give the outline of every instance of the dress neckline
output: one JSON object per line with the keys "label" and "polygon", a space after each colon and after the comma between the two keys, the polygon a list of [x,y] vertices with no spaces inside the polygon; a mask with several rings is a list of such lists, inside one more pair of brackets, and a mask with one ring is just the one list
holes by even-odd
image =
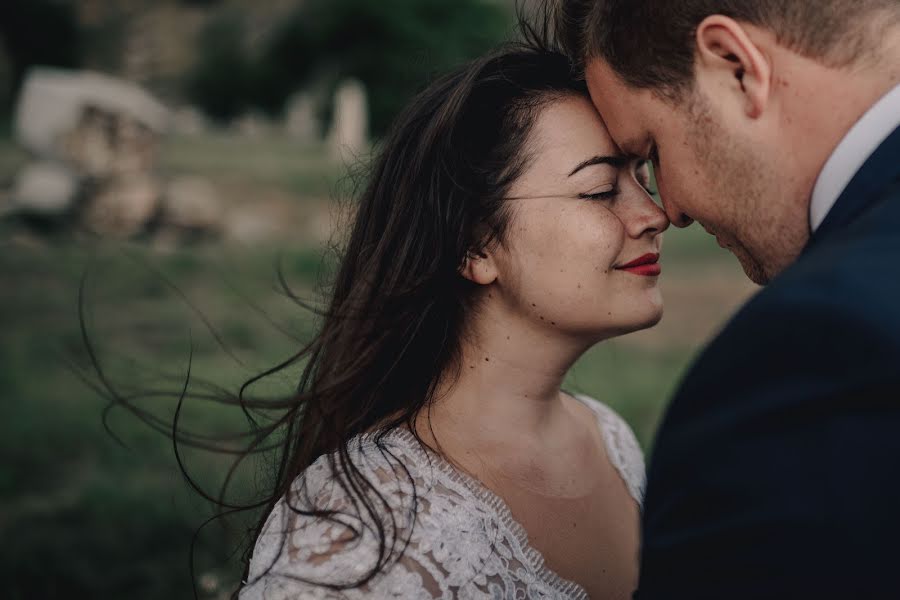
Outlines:
{"label": "dress neckline", "polygon": [[[590,600],[586,591],[580,584],[562,577],[547,565],[544,556],[529,541],[527,531],[513,516],[510,508],[503,499],[475,477],[453,466],[446,458],[435,452],[424,448],[414,434],[406,428],[396,428],[380,435],[376,432],[360,435],[361,441],[374,442],[376,435],[382,439],[400,442],[413,452],[418,453],[443,475],[467,488],[476,499],[491,508],[501,524],[511,532],[520,546],[530,569],[553,590],[575,600]],[[609,422],[602,405],[598,402],[582,395],[570,394],[575,399],[586,406],[594,413],[604,441],[607,456],[626,486],[633,499],[640,505],[640,500],[636,495],[632,484],[628,479],[620,453],[613,443]]]}

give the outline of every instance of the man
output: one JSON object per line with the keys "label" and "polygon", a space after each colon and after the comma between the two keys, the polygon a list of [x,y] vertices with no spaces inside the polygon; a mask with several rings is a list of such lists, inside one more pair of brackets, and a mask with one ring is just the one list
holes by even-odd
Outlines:
{"label": "man", "polygon": [[768,286],[743,308],[698,358],[671,404],[656,441],[648,477],[638,598],[900,598],[900,129],[900,2],[896,0],[558,0],[556,34],[570,56],[583,67],[592,99],[623,152],[652,159],[665,209],[674,224],[685,227],[695,220],[736,255],[748,277]]}

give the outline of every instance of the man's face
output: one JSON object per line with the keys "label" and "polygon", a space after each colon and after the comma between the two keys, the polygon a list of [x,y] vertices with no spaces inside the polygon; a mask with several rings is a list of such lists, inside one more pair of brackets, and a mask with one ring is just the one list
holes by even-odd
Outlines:
{"label": "man's face", "polygon": [[720,117],[722,110],[701,90],[687,92],[682,102],[664,99],[650,91],[629,87],[603,60],[595,59],[587,64],[586,78],[592,101],[602,116],[612,137],[624,153],[651,159],[665,210],[673,224],[683,228],[695,220],[737,257],[748,277],[758,284],[767,283],[784,265],[784,240],[787,235],[767,202],[779,190],[775,180],[774,155],[768,154],[742,125]]}

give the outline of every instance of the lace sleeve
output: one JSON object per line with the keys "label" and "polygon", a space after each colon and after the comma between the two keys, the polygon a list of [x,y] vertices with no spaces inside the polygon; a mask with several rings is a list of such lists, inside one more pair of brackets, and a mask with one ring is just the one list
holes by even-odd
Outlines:
{"label": "lace sleeve", "polygon": [[[395,552],[388,551],[388,561],[373,578],[361,586],[338,590],[333,587],[352,585],[363,579],[379,562],[380,546],[376,521],[365,517],[364,507],[355,505],[334,478],[326,462],[320,459],[296,482],[292,493],[295,505],[307,494],[312,497],[316,508],[337,511],[333,519],[302,515],[291,509],[288,499],[283,499],[272,512],[256,544],[247,581],[240,594],[240,600],[352,600],[364,598],[451,598],[446,582],[448,573],[440,566],[441,545],[418,535],[409,537],[414,521],[428,520],[433,508],[426,500],[417,502],[408,477],[378,458],[361,469],[378,487],[394,516],[380,522],[387,527],[387,538],[396,540]],[[428,484],[414,472],[415,481],[421,487]],[[447,497],[451,490],[441,490],[442,497]]]}
{"label": "lace sleeve", "polygon": [[329,523],[322,519],[312,519],[300,526],[292,525],[285,537],[279,524],[290,511],[283,502],[272,514],[264,532],[257,541],[247,585],[241,591],[239,600],[355,600],[365,598],[440,598],[440,593],[433,594],[429,582],[433,582],[426,565],[419,564],[413,555],[405,553],[384,571],[362,586],[346,589],[332,589],[327,584],[348,585],[363,578],[374,564],[377,556],[377,545],[367,530],[358,540],[350,541],[350,531],[340,525]]}
{"label": "lace sleeve", "polygon": [[632,496],[639,504],[643,505],[646,477],[644,455],[633,431],[626,421],[615,412],[604,404],[592,398],[583,395],[578,397],[591,408],[597,414],[605,439],[607,451],[611,461],[623,478]]}

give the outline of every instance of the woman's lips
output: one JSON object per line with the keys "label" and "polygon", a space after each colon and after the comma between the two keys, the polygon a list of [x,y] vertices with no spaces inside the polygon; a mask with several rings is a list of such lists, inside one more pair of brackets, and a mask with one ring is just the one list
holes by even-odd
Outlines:
{"label": "woman's lips", "polygon": [[626,264],[616,267],[616,269],[643,276],[657,276],[661,274],[661,267],[658,263],[660,255],[657,253],[648,253]]}

